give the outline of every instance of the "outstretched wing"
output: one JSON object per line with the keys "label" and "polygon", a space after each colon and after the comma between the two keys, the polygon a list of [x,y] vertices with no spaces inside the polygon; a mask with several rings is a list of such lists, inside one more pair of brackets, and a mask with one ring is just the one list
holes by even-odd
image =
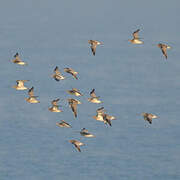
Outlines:
{"label": "outstretched wing", "polygon": [[95,57],[96,49],[96,45],[94,44],[92,44],[91,47],[92,52]]}
{"label": "outstretched wing", "polygon": [[140,29],[137,29],[137,30],[133,32],[133,35],[134,39],[139,39],[138,32],[139,34]]}

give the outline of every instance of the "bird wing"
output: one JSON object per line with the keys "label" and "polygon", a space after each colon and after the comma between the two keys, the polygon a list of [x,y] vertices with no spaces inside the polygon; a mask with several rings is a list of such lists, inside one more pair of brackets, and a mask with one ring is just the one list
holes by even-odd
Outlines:
{"label": "bird wing", "polygon": [[57,102],[61,99],[58,99],[60,98],[56,99],[51,102],[53,106],[58,106]]}
{"label": "bird wing", "polygon": [[95,89],[94,89],[90,92],[90,96],[94,98],[97,97],[95,93]]}
{"label": "bird wing", "polygon": [[35,96],[34,95],[34,88],[33,86],[30,90],[29,88],[28,95],[31,97]]}
{"label": "bird wing", "polygon": [[74,145],[79,152],[81,152],[81,151],[80,147],[76,144],[74,142]]}
{"label": "bird wing", "polygon": [[92,52],[95,57],[96,49],[96,45],[94,44],[92,44],[91,47]]}
{"label": "bird wing", "polygon": [[133,35],[134,39],[139,39],[138,33],[140,30],[141,29],[137,29],[137,30],[133,32]]}
{"label": "bird wing", "polygon": [[57,75],[61,75],[61,74],[57,66],[56,66],[54,70],[55,74]]}
{"label": "bird wing", "polygon": [[167,47],[162,45],[161,48],[161,50],[166,59],[167,59]]}
{"label": "bird wing", "polygon": [[70,104],[70,105],[75,117],[77,118],[77,103],[74,102]]}

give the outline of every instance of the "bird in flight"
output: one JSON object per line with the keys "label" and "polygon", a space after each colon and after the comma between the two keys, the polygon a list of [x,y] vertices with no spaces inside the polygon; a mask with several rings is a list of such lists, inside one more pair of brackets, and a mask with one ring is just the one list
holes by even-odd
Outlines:
{"label": "bird in flight", "polygon": [[51,76],[57,81],[64,80],[65,79],[64,75],[63,77],[60,71],[59,70],[57,65],[54,70],[54,73],[56,73]]}
{"label": "bird in flight", "polygon": [[80,146],[86,145],[85,144],[77,140],[69,140],[69,142],[73,144],[78,151],[81,152]]}
{"label": "bird in flight", "polygon": [[83,128],[82,130],[81,128],[80,134],[85,137],[95,137],[93,134],[89,133],[87,129]]}
{"label": "bird in flight", "polygon": [[99,100],[99,96],[96,96],[95,91],[95,89],[92,89],[91,93],[90,91],[90,96],[92,97],[88,98],[89,103],[90,102],[99,104],[97,103],[103,103],[101,102],[103,101]]}
{"label": "bird in flight", "polygon": [[13,86],[13,88],[15,88],[17,90],[24,90],[28,89],[28,88],[24,86],[24,83],[30,80],[16,80],[17,85]]}
{"label": "bird in flight", "polygon": [[36,99],[38,96],[34,96],[34,87],[33,87],[29,89],[28,93],[29,97],[24,99],[26,100],[26,101],[30,103],[37,103],[41,102]]}
{"label": "bird in flight", "polygon": [[155,115],[150,113],[142,113],[142,117],[143,116],[145,121],[148,121],[151,125],[152,123],[152,119],[158,118],[159,117]]}
{"label": "bird in flight", "polygon": [[68,90],[67,92],[72,95],[79,96],[83,96],[83,94],[81,94],[81,93],[78,89],[74,88],[71,89],[73,90]]}
{"label": "bird in flight", "polygon": [[96,52],[96,49],[97,45],[101,45],[104,43],[94,40],[88,40],[88,43],[91,44],[90,48],[91,46],[91,50],[94,56],[95,56]]}
{"label": "bird in flight", "polygon": [[78,72],[77,72],[71,68],[64,68],[64,71],[70,74],[77,80],[78,79],[77,76]]}
{"label": "bird in flight", "polygon": [[140,29],[136,29],[138,30],[134,31],[132,35],[133,35],[133,39],[129,40],[127,41],[129,41],[133,44],[143,44],[144,42],[140,40],[138,33],[139,33]]}
{"label": "bird in flight", "polygon": [[62,119],[60,123],[56,123],[57,126],[62,127],[71,128],[72,126],[68,123],[63,120]]}
{"label": "bird in flight", "polygon": [[12,62],[19,65],[27,65],[27,63],[21,60],[18,53],[17,53],[14,55],[14,60],[13,58]]}
{"label": "bird in flight", "polygon": [[167,49],[170,49],[171,47],[165,44],[158,43],[160,44],[156,45],[160,48],[162,52],[166,59],[167,59]]}
{"label": "bird in flight", "polygon": [[50,110],[48,111],[55,112],[61,112],[63,111],[59,109],[59,105],[57,104],[60,99],[58,99],[60,98],[56,99],[51,102],[52,106],[53,107],[47,108]]}
{"label": "bird in flight", "polygon": [[80,104],[81,104],[81,102],[75,99],[68,99],[68,101],[69,105],[72,110],[74,114],[75,118],[77,118],[77,105]]}

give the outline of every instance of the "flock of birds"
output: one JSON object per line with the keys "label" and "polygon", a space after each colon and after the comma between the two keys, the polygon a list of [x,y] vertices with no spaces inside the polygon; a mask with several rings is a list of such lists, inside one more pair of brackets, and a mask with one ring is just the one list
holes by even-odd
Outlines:
{"label": "flock of birds", "polygon": [[[23,84],[29,80],[16,80],[17,85],[13,86],[16,90],[26,90],[28,89],[28,97],[24,99],[29,103],[40,103],[40,102],[37,98],[39,97],[34,95],[34,87],[31,87],[29,90],[25,85]],[[111,121],[116,119],[114,116],[107,114],[105,109],[103,108],[105,107],[101,107],[96,110],[96,115],[92,117],[97,121],[101,121],[110,126],[112,126],[112,125]],[[77,106],[82,103],[78,100],[74,98],[68,98],[67,100],[70,107],[73,113],[75,118],[77,118]],[[102,103],[99,96],[96,95],[95,90],[94,88],[90,93],[90,97],[87,99],[89,102],[98,104]],[[133,44],[142,44],[144,43],[138,35],[140,29],[139,29],[133,32],[133,39],[129,40],[127,40]],[[59,107],[58,103],[60,99],[58,98],[59,99],[55,99],[51,102],[52,106],[48,108],[49,111],[54,112],[62,112],[62,111]],[[59,81],[64,80],[65,78],[61,73],[58,68],[58,66],[56,66],[54,70],[54,74],[51,76],[54,80]],[[98,45],[102,45],[104,43],[94,40],[88,40],[93,55],[95,56],[96,52],[96,48]],[[150,113],[142,113],[143,119],[151,124],[152,124],[152,119],[158,118],[158,116]],[[158,43],[157,45],[161,50],[165,58],[167,59],[167,49],[171,48],[171,47],[165,44]],[[23,66],[28,64],[26,62],[22,61],[18,53],[16,53],[12,62],[19,65]],[[71,68],[64,68],[64,72],[71,74],[77,81],[78,79],[78,72]],[[86,145],[78,140],[73,139],[68,141],[73,144],[78,151],[81,152],[80,146],[84,145]],[[66,92],[70,94],[70,95],[79,96],[83,96],[83,95],[78,89],[74,88],[71,89]],[[91,133],[85,128],[81,129],[80,134],[85,137],[94,137],[96,136]],[[61,120],[61,122],[55,124],[60,127],[71,128],[72,126],[68,123],[63,120]]]}

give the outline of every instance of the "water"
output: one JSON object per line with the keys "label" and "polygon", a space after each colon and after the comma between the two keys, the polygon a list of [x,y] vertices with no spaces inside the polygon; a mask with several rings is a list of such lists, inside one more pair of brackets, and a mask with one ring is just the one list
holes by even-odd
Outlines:
{"label": "water", "polygon": [[[46,0],[32,1],[22,1],[5,1],[1,3],[0,12],[0,56],[1,60],[0,75],[1,84],[0,103],[0,179],[4,180],[35,179],[44,180],[55,179],[85,179],[90,180],[95,179],[114,180],[118,179],[127,180],[141,179],[166,180],[180,180],[179,167],[180,163],[179,140],[180,134],[179,109],[180,65],[178,56],[180,42],[179,35],[180,27],[179,22],[179,1],[147,1],[137,0],[132,2],[110,1],[56,1],[51,2]],[[35,95],[39,96],[40,104],[28,104],[24,99],[27,95],[26,91],[15,91],[12,87],[17,79],[26,79],[31,80],[25,84],[29,87],[35,86]],[[74,87],[80,89],[85,96],[79,98],[83,104],[78,106],[78,118],[75,119],[67,103],[66,99],[73,96],[68,95],[65,91]],[[92,118],[97,108],[104,106],[109,113],[117,117],[117,121],[112,121],[112,127],[107,126],[100,122],[96,121]],[[127,41],[131,37],[131,33],[138,28],[142,29],[139,33],[145,43],[141,46],[130,45]],[[53,113],[48,111],[48,107],[51,106],[50,101],[60,97],[63,113]],[[96,94],[100,96],[104,103],[100,105],[88,103],[87,99],[92,88],[96,88]],[[96,57],[92,56],[88,43],[88,39],[96,39],[101,41],[105,44],[97,49]],[[156,45],[159,41],[167,43],[173,48],[168,51],[168,60],[165,59]],[[159,118],[154,120],[151,126],[141,118],[141,112],[149,112],[157,114]],[[50,77],[56,65],[67,79],[58,83]],[[11,63],[11,59],[16,52],[20,54],[22,59],[29,64],[25,68]],[[78,139],[87,144],[81,148],[82,153],[77,152],[75,148],[67,141],[71,139]],[[97,136],[90,139],[82,137],[77,133],[83,126]],[[78,81],[62,71],[66,67],[71,67],[79,72]],[[63,119],[72,125],[72,129],[57,128],[56,123]]]}

